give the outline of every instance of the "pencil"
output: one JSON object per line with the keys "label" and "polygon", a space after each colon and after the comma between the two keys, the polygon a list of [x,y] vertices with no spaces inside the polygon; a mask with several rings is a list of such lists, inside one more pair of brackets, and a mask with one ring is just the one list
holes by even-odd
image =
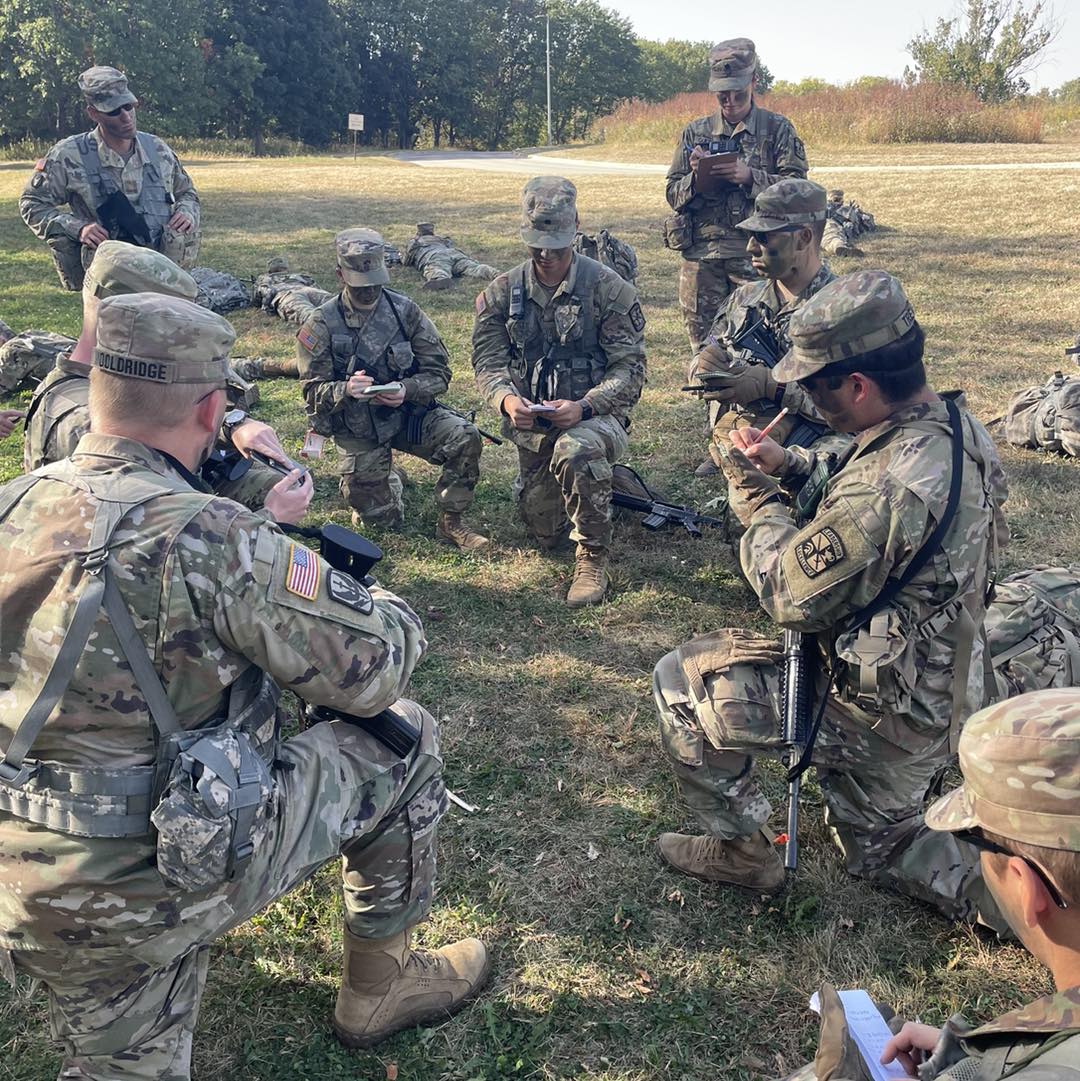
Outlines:
{"label": "pencil", "polygon": [[761,442],[771,431],[789,411],[788,407],[783,407],[780,411],[766,426],[755,441],[755,444]]}

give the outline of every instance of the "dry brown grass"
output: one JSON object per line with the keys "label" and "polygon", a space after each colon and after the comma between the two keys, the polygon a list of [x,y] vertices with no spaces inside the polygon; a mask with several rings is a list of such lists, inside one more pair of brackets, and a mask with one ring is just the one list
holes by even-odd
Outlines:
{"label": "dry brown grass", "polygon": [[[510,448],[486,449],[476,512],[496,541],[490,556],[466,557],[433,543],[432,469],[411,463],[406,532],[376,537],[388,551],[383,577],[425,614],[433,649],[414,679],[414,694],[443,720],[449,784],[483,809],[475,816],[450,815],[441,842],[441,901],[422,937],[437,944],[464,933],[481,933],[495,948],[495,982],[475,1006],[444,1027],[397,1037],[376,1054],[348,1055],[328,1033],[340,937],[332,869],[234,934],[216,949],[196,1047],[196,1078],[382,1078],[391,1060],[405,1080],[586,1077],[615,1081],[770,1077],[810,1056],[816,1032],[806,1000],[822,977],[859,986],[930,1022],[965,1006],[982,1018],[1046,989],[1046,977],[1019,947],[993,945],[919,907],[848,878],[823,833],[814,786],[807,793],[802,871],[790,895],[769,902],[686,880],[659,866],[653,853],[655,835],[686,822],[660,752],[649,690],[650,668],[659,655],[697,630],[762,621],[725,553],[715,541],[647,534],[631,519],[617,526],[613,600],[599,609],[572,613],[560,603],[570,565],[566,556],[541,556],[527,547],[508,495],[515,465]],[[836,267],[883,266],[902,277],[927,332],[934,383],[964,386],[978,416],[992,418],[1016,386],[1042,379],[1063,363],[1062,348],[1080,326],[1080,271],[1074,254],[1080,225],[1080,172],[831,174],[888,229],[866,242],[867,256]],[[417,169],[383,162],[305,160],[197,164],[192,171],[207,204],[207,263],[252,274],[276,251],[330,285],[332,233],[345,224],[371,223],[400,245],[418,220],[432,218],[483,260],[507,267],[521,258],[515,204],[523,177]],[[630,459],[680,497],[701,502],[713,492],[687,479],[702,450],[697,407],[679,397],[686,344],[676,306],[675,257],[661,247],[659,224],[666,212],[660,177],[586,177],[578,182],[583,224],[611,227],[639,249],[651,382],[634,418]],[[1011,565],[1080,558],[1079,465],[1006,449],[1003,454],[1013,487]],[[14,217],[23,171],[0,166],[0,315],[17,325],[76,330],[76,299],[55,289],[43,249]],[[57,1057],[46,1040],[41,996],[0,995],[1,1077],[39,1081],[55,1075]],[[449,343],[457,377],[448,398],[459,405],[477,404],[468,362],[473,292],[466,286],[428,297],[411,271],[398,271],[397,283],[421,299]],[[239,314],[237,353],[286,354],[291,348],[288,330],[257,312]],[[304,426],[294,383],[263,383],[266,415],[295,450]],[[343,522],[329,463],[318,471],[318,510]],[[18,471],[17,447],[1,445],[3,476]],[[766,786],[780,798],[779,776],[769,771]]]}

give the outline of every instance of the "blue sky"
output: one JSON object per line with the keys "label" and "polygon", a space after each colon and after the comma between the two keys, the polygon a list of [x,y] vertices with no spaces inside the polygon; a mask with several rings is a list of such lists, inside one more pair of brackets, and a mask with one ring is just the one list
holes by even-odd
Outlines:
{"label": "blue sky", "polygon": [[[815,76],[838,83],[864,75],[900,76],[910,59],[905,44],[924,28],[932,28],[939,17],[950,17],[964,6],[956,0],[903,0],[878,4],[870,0],[771,0],[730,5],[732,12],[715,20],[702,17],[708,11],[727,12],[729,5],[706,5],[698,0],[602,0],[608,6],[629,19],[640,36],[661,40],[672,38],[720,40],[737,36],[751,37],[775,77],[792,80]],[[1033,88],[1054,87],[1080,75],[1080,0],[1054,0],[1054,15],[1063,27],[1040,65],[1027,77]]]}

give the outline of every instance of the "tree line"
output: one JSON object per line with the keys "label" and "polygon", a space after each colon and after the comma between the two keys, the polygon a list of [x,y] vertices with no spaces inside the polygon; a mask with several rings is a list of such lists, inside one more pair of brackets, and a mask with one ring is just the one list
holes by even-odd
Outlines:
{"label": "tree line", "polygon": [[632,96],[658,102],[680,92],[706,89],[708,42],[639,40],[626,19],[593,0],[296,0],[122,0],[107,5],[89,0],[6,0],[0,7],[0,140],[54,139],[86,128],[77,74],[94,63],[121,67],[148,115],[148,127],[166,136],[251,138],[258,153],[268,137],[282,137],[321,148],[345,138],[346,113],[365,114],[364,143],[408,147],[418,143],[489,148],[530,145],[546,140],[546,32],[550,18],[552,126],[556,143],[583,137],[593,120]]}

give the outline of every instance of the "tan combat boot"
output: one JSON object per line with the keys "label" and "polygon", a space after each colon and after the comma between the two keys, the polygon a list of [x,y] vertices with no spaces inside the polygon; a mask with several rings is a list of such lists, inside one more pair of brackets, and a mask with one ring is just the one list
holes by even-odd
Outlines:
{"label": "tan combat boot", "polygon": [[489,960],[485,946],[477,939],[467,938],[436,951],[411,950],[409,930],[387,939],[361,939],[344,930],[344,960],[343,977],[334,1012],[333,1027],[339,1041],[352,1048],[369,1048],[402,1029],[444,1019],[461,1008],[483,985],[489,974]]}
{"label": "tan combat boot", "polygon": [[710,835],[696,836],[664,832],[658,839],[658,847],[661,857],[669,864],[678,870],[706,881],[724,883],[766,893],[778,892],[784,884],[785,874],[782,860],[765,834],[760,830],[749,837],[726,840]]}
{"label": "tan combat boot", "polygon": [[578,546],[573,580],[567,595],[567,605],[572,608],[600,603],[606,594],[609,582],[607,573],[608,555],[606,551]]}
{"label": "tan combat boot", "polygon": [[489,545],[489,538],[475,531],[465,524],[460,513],[448,512],[442,512],[439,517],[436,532],[437,538],[466,551],[477,551]]}

